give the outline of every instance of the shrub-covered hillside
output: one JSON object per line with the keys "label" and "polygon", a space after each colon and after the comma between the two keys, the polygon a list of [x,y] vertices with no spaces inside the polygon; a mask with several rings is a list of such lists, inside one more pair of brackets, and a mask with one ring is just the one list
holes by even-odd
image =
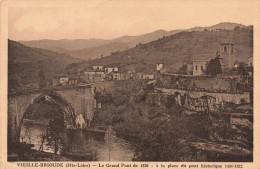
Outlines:
{"label": "shrub-covered hillside", "polygon": [[[144,44],[140,44],[133,48],[120,52],[115,53],[103,58],[97,59],[92,61],[91,60],[91,64],[104,65],[112,64],[120,66],[124,65],[128,65],[131,63],[142,63],[148,69],[155,69],[155,64],[158,62],[163,62],[170,70],[175,71],[185,62],[192,61],[197,59],[214,58],[217,50],[219,50],[219,44],[226,42],[234,43],[235,57],[235,61],[242,61],[247,62],[248,57],[253,56],[253,30],[249,27],[245,28],[240,28],[232,30],[206,31],[200,32],[196,31],[190,32],[181,32],[170,36],[164,37],[154,41]],[[89,64],[90,62],[86,62],[83,64]]]}

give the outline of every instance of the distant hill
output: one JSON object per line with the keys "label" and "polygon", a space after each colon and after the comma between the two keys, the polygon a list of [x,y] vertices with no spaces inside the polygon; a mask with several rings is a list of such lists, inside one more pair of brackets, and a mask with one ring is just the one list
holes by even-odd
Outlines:
{"label": "distant hill", "polygon": [[[161,38],[157,40],[144,44],[137,45],[136,47],[123,51],[115,53],[103,58],[93,60],[89,62],[80,63],[80,65],[84,64],[99,65],[111,65],[111,64],[123,67],[127,65],[141,63],[143,64],[137,66],[136,69],[146,71],[155,71],[155,64],[159,62],[163,62],[173,72],[178,70],[180,66],[184,63],[191,62],[198,59],[207,59],[214,58],[217,50],[219,50],[219,44],[225,42],[234,43],[235,60],[240,62],[243,61],[247,63],[248,57],[253,56],[253,32],[252,27],[245,27],[240,29],[232,30],[225,30],[211,31],[207,30],[203,31],[193,31],[191,32],[185,31]],[[218,29],[218,25],[214,27]]]}
{"label": "distant hill", "polygon": [[108,44],[96,47],[90,48],[86,48],[78,50],[67,52],[67,53],[76,58],[88,58],[88,60],[99,58],[110,55],[113,52],[122,50],[126,50],[128,48],[128,44],[124,42],[113,42]]}
{"label": "distant hill", "polygon": [[15,88],[19,84],[25,84],[34,83],[39,81],[38,76],[38,72],[43,70],[46,80],[47,81],[51,81],[53,74],[65,74],[65,67],[69,64],[79,62],[82,60],[71,57],[71,56],[67,55],[58,53],[42,49],[36,48],[31,48],[21,44],[15,41],[8,40],[8,68],[9,88]]}
{"label": "distant hill", "polygon": [[102,56],[106,56],[114,52],[119,51],[125,50],[129,48],[131,48],[140,43],[146,43],[152,41],[169,34],[167,31],[161,30],[156,30],[158,31],[137,36],[124,36],[117,38],[109,40],[97,39],[80,39],[70,40],[66,39],[58,40],[42,40],[22,41],[18,41],[21,43],[29,47],[40,48],[49,50],[57,52],[71,55],[71,56],[85,60],[99,58]]}
{"label": "distant hill", "polygon": [[147,43],[156,40],[165,36],[169,36],[183,31],[190,31],[188,32],[197,31],[204,31],[205,29],[209,31],[222,29],[223,30],[232,30],[238,26],[241,28],[246,28],[250,29],[250,27],[247,27],[241,24],[225,22],[211,26],[205,27],[197,27],[189,29],[183,30],[174,30],[170,31],[160,30],[145,34],[136,36],[124,36],[109,40],[99,39],[81,39],[69,40],[65,39],[59,40],[45,40],[23,41],[19,42],[27,46],[32,47],[40,48],[54,51],[56,52],[68,54],[74,57],[79,58],[85,60],[100,58],[109,55],[114,52],[126,50],[134,47],[140,43]]}
{"label": "distant hill", "polygon": [[222,22],[220,23],[212,26],[204,27],[195,27],[193,28],[185,30],[188,31],[204,31],[206,29],[210,31],[213,30],[213,31],[216,30],[232,30],[236,27],[251,29],[253,28],[250,26],[246,26],[241,24],[228,22]]}
{"label": "distant hill", "polygon": [[69,39],[53,40],[44,39],[42,40],[23,41],[19,41],[19,43],[23,44],[29,47],[46,49],[49,50],[56,52],[62,53],[66,53],[70,51],[82,49],[87,47],[90,48],[91,48],[104,45],[109,43],[110,42],[109,40],[97,39],[79,39],[67,40]]}

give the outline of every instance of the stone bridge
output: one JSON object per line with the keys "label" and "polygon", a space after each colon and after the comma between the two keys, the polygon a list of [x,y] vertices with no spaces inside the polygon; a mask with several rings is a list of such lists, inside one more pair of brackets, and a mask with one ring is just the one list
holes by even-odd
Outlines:
{"label": "stone bridge", "polygon": [[170,94],[179,93],[181,96],[188,95],[193,98],[200,98],[203,96],[210,96],[215,98],[216,99],[216,103],[219,104],[222,102],[231,102],[237,104],[246,103],[250,103],[250,94],[248,93],[239,94],[221,93],[203,92],[191,91],[176,89],[158,88],[155,89],[162,92]]}
{"label": "stone bridge", "polygon": [[237,104],[246,103],[250,103],[250,97],[249,93],[237,94],[221,93],[199,92],[189,91],[185,90],[173,89],[159,88],[155,88],[156,92],[149,93],[147,99],[148,103],[152,104],[156,104],[156,105],[165,107],[170,104],[172,105],[176,104],[182,107],[186,108],[186,110],[190,112],[187,113],[193,113],[190,111],[201,112],[223,112],[223,110],[225,110],[226,103],[232,103]]}
{"label": "stone bridge", "polygon": [[21,128],[24,115],[29,106],[33,104],[33,103],[37,103],[41,100],[49,101],[62,108],[65,114],[64,118],[66,118],[68,123],[66,127],[73,128],[77,127],[77,119],[81,118],[81,126],[85,127],[89,126],[93,118],[94,110],[96,106],[95,94],[92,86],[85,86],[83,87],[78,87],[62,89],[48,89],[22,93],[10,94],[8,96],[8,140],[11,142],[15,142],[19,141],[20,133]]}

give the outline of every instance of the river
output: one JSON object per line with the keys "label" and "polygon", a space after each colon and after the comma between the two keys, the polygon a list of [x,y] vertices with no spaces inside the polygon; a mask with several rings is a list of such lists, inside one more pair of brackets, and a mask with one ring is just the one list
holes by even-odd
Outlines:
{"label": "river", "polygon": [[[73,161],[89,161],[93,160],[100,161],[109,161],[109,157],[111,161],[132,161],[134,156],[134,152],[133,145],[131,141],[125,137],[119,136],[117,134],[115,141],[111,144],[109,144],[110,150],[104,139],[105,133],[103,132],[99,132],[82,130],[78,129],[79,130],[66,130],[59,142],[60,143],[59,148],[57,154],[64,155]],[[31,148],[38,151],[41,146],[44,152],[54,153],[54,146],[49,144],[46,138],[43,140],[44,132],[47,128],[47,124],[41,124],[33,122],[24,122],[21,131],[20,141],[35,145]],[[42,145],[42,140],[44,142]]]}

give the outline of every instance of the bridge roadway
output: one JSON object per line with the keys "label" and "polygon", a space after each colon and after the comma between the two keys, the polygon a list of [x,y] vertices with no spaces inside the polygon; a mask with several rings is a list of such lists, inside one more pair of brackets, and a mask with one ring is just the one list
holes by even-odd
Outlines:
{"label": "bridge roadway", "polygon": [[38,93],[42,93],[52,91],[56,91],[71,90],[83,88],[91,88],[93,84],[86,84],[86,85],[70,86],[52,86],[44,88],[35,88],[31,89],[19,90],[8,91],[8,97],[11,97],[20,95],[29,94]]}

